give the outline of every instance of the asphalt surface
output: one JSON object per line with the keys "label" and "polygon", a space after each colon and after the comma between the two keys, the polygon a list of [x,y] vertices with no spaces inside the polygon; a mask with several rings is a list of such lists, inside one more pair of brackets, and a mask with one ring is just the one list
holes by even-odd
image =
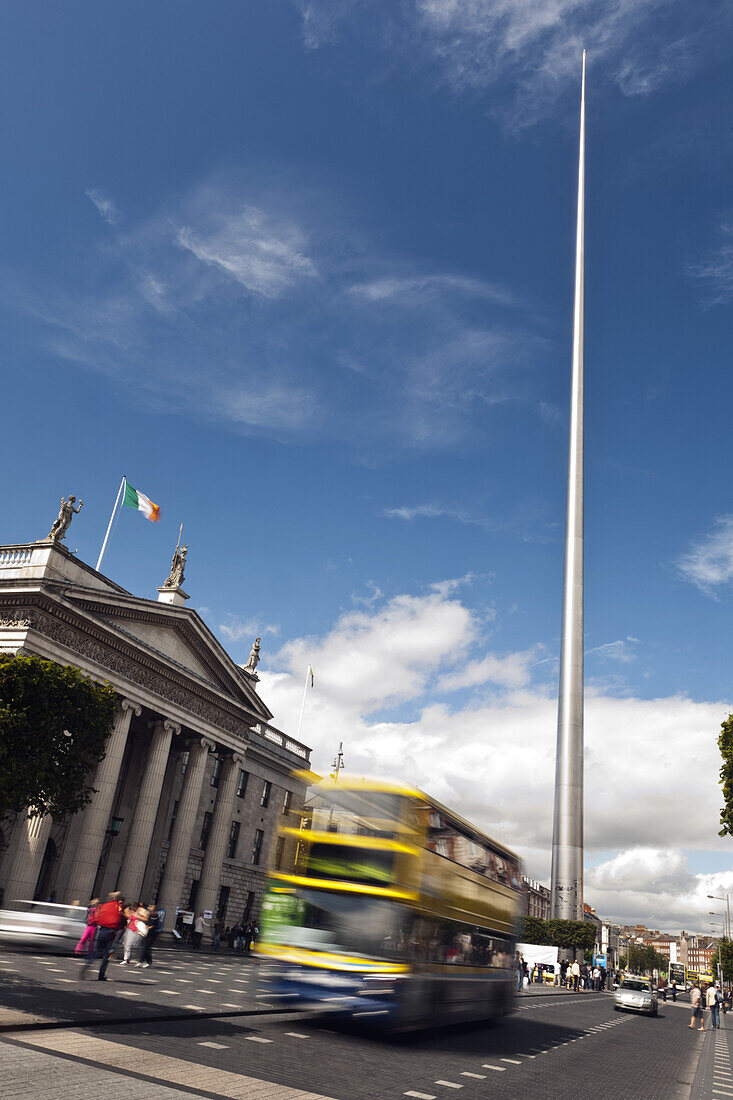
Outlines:
{"label": "asphalt surface", "polygon": [[[500,1097],[564,1098],[570,1095],[605,1100],[625,1098],[723,1100],[733,1092],[728,1036],[733,1036],[733,1017],[724,1017],[721,1031],[702,1034],[688,1030],[689,1006],[662,1003],[658,1019],[615,1012],[611,994],[549,992],[519,996],[513,1015],[495,1024],[391,1039],[332,1029],[310,1014],[255,1015],[269,1003],[256,990],[256,963],[236,958],[161,952],[161,969],[131,973],[112,965],[113,981],[91,991],[91,983],[69,985],[66,974],[75,975],[76,960],[11,956],[0,957],[0,1004],[22,997],[22,983],[29,983],[22,1012],[29,1014],[33,997],[45,996],[44,1013],[49,1018],[81,997],[85,1011],[98,1008],[85,998],[104,999],[104,1015],[88,1015],[85,1026],[9,1029],[0,1034],[0,1099],[69,1100],[96,1095],[115,1100],[138,1094],[162,1100],[178,1097],[242,1098],[246,1100],[376,1100],[411,1097],[415,1100],[439,1100],[459,1094],[467,1100]],[[149,1004],[168,1005],[183,997],[176,1019],[149,1019]],[[236,1003],[232,1015],[213,1017]],[[138,978],[155,984],[135,988]],[[115,1024],[114,1012],[126,1014]]]}

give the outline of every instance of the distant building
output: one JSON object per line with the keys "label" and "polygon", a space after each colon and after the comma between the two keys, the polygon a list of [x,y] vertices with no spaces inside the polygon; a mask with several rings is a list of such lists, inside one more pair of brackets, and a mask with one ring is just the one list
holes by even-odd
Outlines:
{"label": "distant building", "polygon": [[527,916],[534,917],[544,920],[550,919],[550,889],[539,882],[523,876],[522,882],[524,903],[523,914]]}

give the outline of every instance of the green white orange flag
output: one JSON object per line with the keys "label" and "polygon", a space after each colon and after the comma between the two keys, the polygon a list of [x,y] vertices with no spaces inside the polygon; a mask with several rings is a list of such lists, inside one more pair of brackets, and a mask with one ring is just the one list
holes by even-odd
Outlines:
{"label": "green white orange flag", "polygon": [[146,518],[153,522],[158,522],[160,518],[160,507],[152,501],[143,493],[135,489],[125,480],[125,485],[123,502],[123,506],[134,508],[142,512]]}

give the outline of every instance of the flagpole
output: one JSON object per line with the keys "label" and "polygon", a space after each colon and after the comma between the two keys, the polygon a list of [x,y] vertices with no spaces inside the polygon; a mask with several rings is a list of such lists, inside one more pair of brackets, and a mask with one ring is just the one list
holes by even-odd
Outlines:
{"label": "flagpole", "polygon": [[300,740],[302,726],[306,701],[309,676],[311,676],[311,669],[309,664],[306,674],[303,693],[297,732],[297,740]]}
{"label": "flagpole", "polygon": [[99,571],[111,530],[116,511],[124,489],[126,478],[124,474],[122,479],[115,502],[110,518],[104,539],[96,566],[96,570]]}

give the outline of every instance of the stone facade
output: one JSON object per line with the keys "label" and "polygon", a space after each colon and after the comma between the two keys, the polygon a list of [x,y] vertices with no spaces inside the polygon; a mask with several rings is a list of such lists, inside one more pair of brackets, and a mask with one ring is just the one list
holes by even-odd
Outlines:
{"label": "stone facade", "polygon": [[105,758],[99,763],[93,781],[96,793],[90,806],[66,823],[25,817],[0,823],[0,886],[6,903],[20,897],[50,897],[62,902],[81,901],[114,888],[166,908],[165,929],[174,927],[176,907],[219,910],[226,923],[257,916],[268,862],[287,799],[291,812],[301,806],[306,783],[294,773],[309,768],[310,750],[273,726],[272,715],[257,693],[257,672],[235,664],[179,590],[153,601],[134,596],[78,559],[56,540],[35,543],[0,547],[0,652],[29,652],[65,664],[74,664],[93,679],[110,683],[118,693],[118,707]]}

